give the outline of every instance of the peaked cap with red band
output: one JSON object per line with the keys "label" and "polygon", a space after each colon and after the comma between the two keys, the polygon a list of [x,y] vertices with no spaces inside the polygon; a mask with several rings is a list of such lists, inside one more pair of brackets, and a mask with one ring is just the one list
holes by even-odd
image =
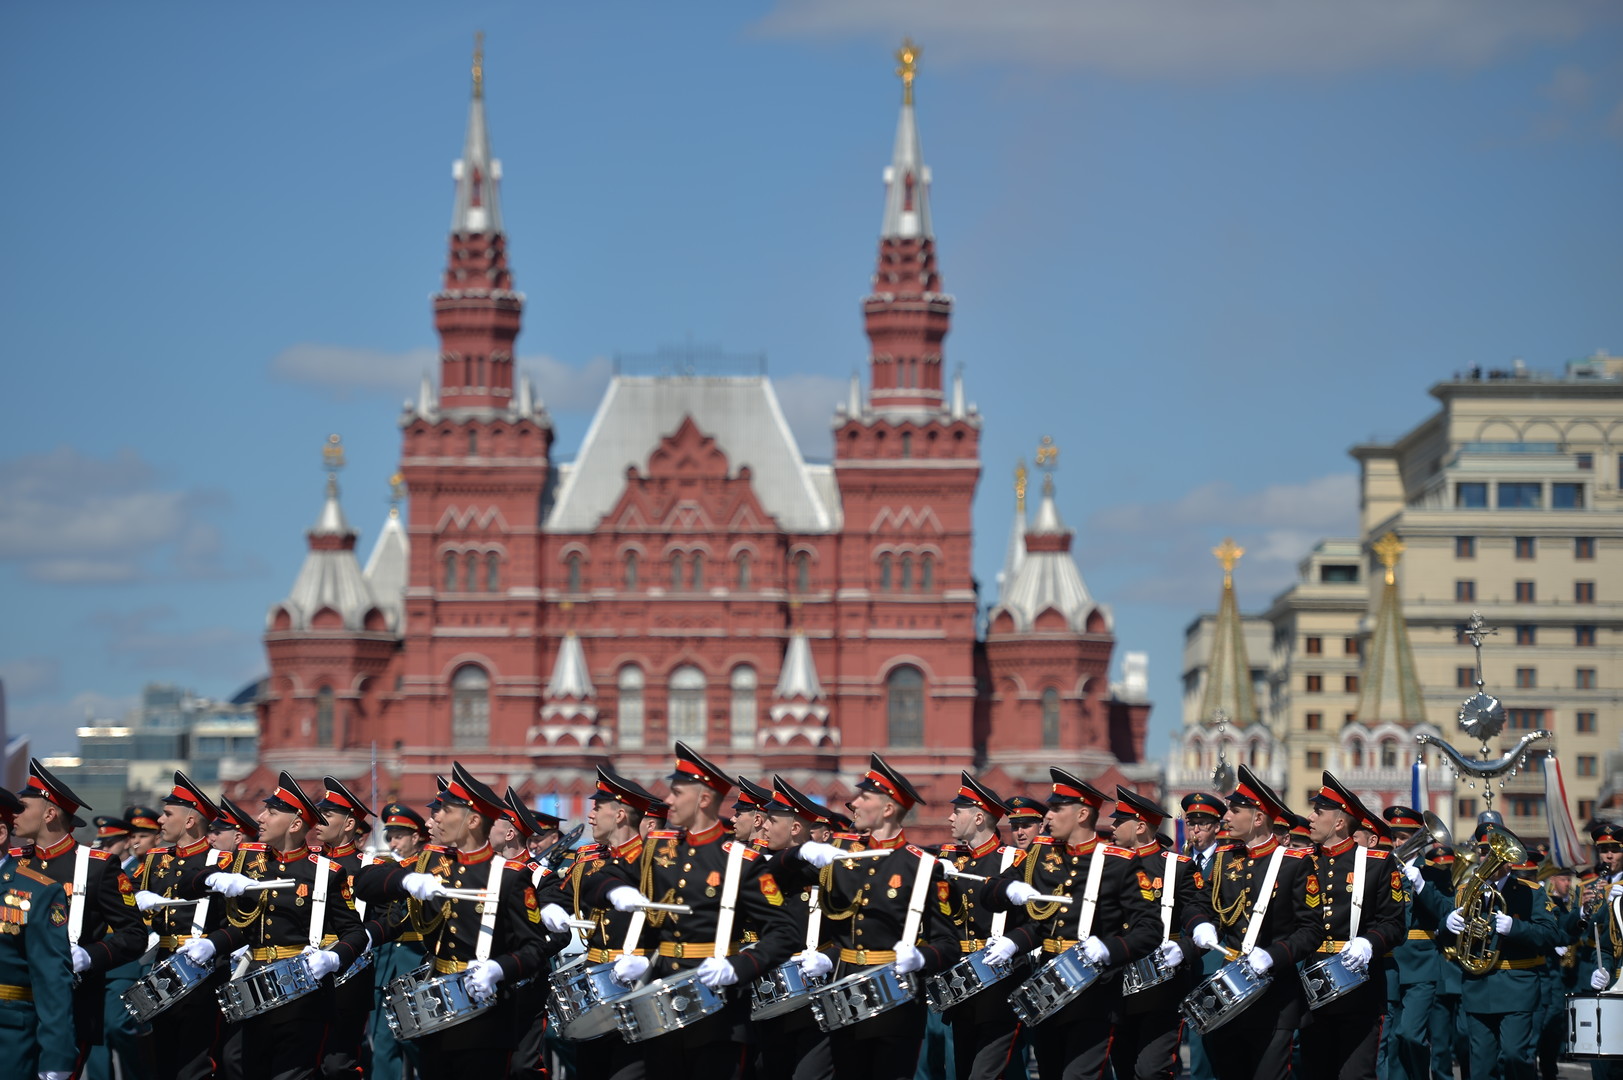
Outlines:
{"label": "peaked cap with red band", "polygon": [[211,822],[219,816],[220,810],[181,770],[174,770],[173,789],[162,801],[167,805],[181,806],[196,812],[204,819],[205,823]]}
{"label": "peaked cap with red band", "polygon": [[741,775],[736,778],[740,793],[732,808],[736,812],[768,809],[773,800],[773,791],[756,783]]}
{"label": "peaked cap with red band", "polygon": [[434,778],[436,795],[424,807],[431,813],[441,804],[441,799],[449,784],[448,780],[443,776],[435,774]]}
{"label": "peaked cap with red band", "polygon": [[296,813],[309,825],[316,825],[321,819],[321,814],[316,805],[303,790],[289,773],[284,771],[279,774],[278,785],[271,795],[267,796],[264,801],[266,805],[277,811]]}
{"label": "peaked cap with red band", "polygon": [[1293,815],[1290,827],[1290,835],[1305,838],[1311,838],[1310,824],[1307,818],[1300,815]]}
{"label": "peaked cap with red band", "polygon": [[708,787],[719,795],[723,795],[733,787],[733,781],[727,773],[695,751],[683,742],[679,741],[674,744],[677,758],[675,769],[666,779],[671,783],[698,783]]}
{"label": "peaked cap with red band", "polygon": [[878,753],[872,753],[870,760],[870,768],[856,786],[857,791],[871,791],[891,798],[906,810],[916,805],[927,805],[910,782],[892,767]]}
{"label": "peaked cap with red band", "polygon": [[619,774],[607,766],[599,765],[597,769],[597,779],[596,790],[591,797],[593,802],[616,801],[645,814],[651,806],[659,800],[638,783]]}
{"label": "peaked cap with red band", "polygon": [[999,795],[965,770],[961,775],[961,785],[951,805],[965,807],[975,807],[987,813],[994,822],[1002,819],[1008,812],[1008,808]]}
{"label": "peaked cap with red band", "polygon": [[1097,809],[1103,806],[1108,800],[1104,794],[1072,773],[1057,767],[1050,767],[1052,786],[1048,802],[1050,806],[1078,803],[1082,803]]}
{"label": "peaked cap with red band", "polygon": [[1255,775],[1248,766],[1242,764],[1237,768],[1238,782],[1235,790],[1228,798],[1229,805],[1234,808],[1255,809],[1266,813],[1271,821],[1283,808],[1283,801],[1273,792],[1272,788]]}
{"label": "peaked cap with red band", "polygon": [[[131,832],[129,823],[118,817],[103,815],[98,815],[92,819],[97,829],[97,838],[103,840],[130,836]],[[17,800],[17,808],[21,809],[21,803]],[[14,801],[16,796],[10,796]],[[9,796],[10,792],[4,793]]]}
{"label": "peaked cap with red band", "polygon": [[523,838],[527,838],[546,830],[536,817],[534,811],[523,802],[516,789],[509,787],[504,800],[507,818]]}
{"label": "peaked cap with red band", "polygon": [[324,794],[317,807],[324,813],[328,811],[337,810],[354,817],[361,823],[373,813],[364,802],[337,779],[330,776],[323,777]]}
{"label": "peaked cap with red band", "polygon": [[385,805],[380,812],[385,828],[399,828],[410,829],[424,835],[427,833],[426,822],[417,812],[404,804],[397,802],[392,802]]}
{"label": "peaked cap with red band", "polygon": [[31,758],[29,768],[30,775],[26,786],[15,794],[19,797],[35,797],[42,798],[58,807],[71,821],[73,828],[83,828],[87,823],[78,816],[78,810],[93,810],[56,778],[36,759]]}
{"label": "peaked cap with red band", "polygon": [[1222,797],[1204,792],[1194,792],[1184,796],[1180,803],[1183,815],[1187,818],[1199,815],[1206,815],[1214,818],[1221,819],[1227,808]]}
{"label": "peaked cap with red band", "polygon": [[124,809],[123,817],[131,826],[134,831],[141,832],[159,832],[159,812],[152,808],[138,805],[132,805]]}
{"label": "peaked cap with red band", "polygon": [[1419,829],[1425,827],[1421,812],[1413,808],[1404,806],[1390,806],[1383,811],[1383,816],[1388,825],[1395,829]]}
{"label": "peaked cap with red band", "polygon": [[507,815],[505,804],[489,787],[475,778],[458,762],[454,762],[450,782],[438,798],[443,804],[464,806],[472,809],[491,823]]}
{"label": "peaked cap with red band", "polygon": [[1007,818],[1011,825],[1030,823],[1035,820],[1039,822],[1046,816],[1046,806],[1041,802],[1027,796],[1013,796],[1004,802],[1008,809]]}
{"label": "peaked cap with red band", "polygon": [[1356,795],[1351,792],[1341,781],[1328,771],[1322,773],[1322,788],[1312,801],[1315,808],[1343,811],[1351,817],[1354,828],[1363,827],[1378,834],[1391,835],[1380,815],[1372,814]]}
{"label": "peaked cap with red band", "polygon": [[773,781],[774,790],[772,799],[767,808],[769,812],[785,812],[794,814],[807,824],[833,824],[823,816],[827,811],[779,776],[774,774]]}
{"label": "peaked cap with red band", "polygon": [[656,797],[649,805],[645,813],[645,817],[655,822],[665,822],[669,816],[670,804]]}
{"label": "peaked cap with red band", "polygon": [[242,808],[222,793],[218,802],[219,815],[213,823],[212,828],[232,828],[240,832],[249,840],[255,840],[259,834],[258,822]]}
{"label": "peaked cap with red band", "polygon": [[1158,831],[1168,815],[1161,806],[1128,788],[1118,785],[1115,816],[1134,818],[1144,823],[1153,831]]}

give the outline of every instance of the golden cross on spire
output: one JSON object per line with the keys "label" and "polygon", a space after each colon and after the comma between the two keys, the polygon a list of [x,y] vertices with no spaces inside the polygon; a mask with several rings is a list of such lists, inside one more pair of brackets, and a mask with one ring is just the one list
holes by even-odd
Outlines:
{"label": "golden cross on spire", "polygon": [[331,473],[335,473],[345,466],[345,456],[340,434],[334,433],[328,436],[322,452],[325,467]]}
{"label": "golden cross on spire", "polygon": [[399,504],[405,496],[405,483],[403,474],[397,471],[389,477],[391,509],[389,515],[393,518],[399,518]]}
{"label": "golden cross on spire", "polygon": [[1224,589],[1232,588],[1232,574],[1234,567],[1245,553],[1245,549],[1236,545],[1231,538],[1226,537],[1220,546],[1212,549],[1212,553],[1222,565],[1224,570]]}
{"label": "golden cross on spire", "polygon": [[1389,585],[1395,584],[1395,568],[1405,548],[1395,533],[1389,532],[1372,546],[1372,550],[1385,568],[1385,582]]}
{"label": "golden cross on spire", "polygon": [[472,68],[473,96],[477,98],[482,98],[483,66],[483,31],[477,31]]}
{"label": "golden cross on spire", "polygon": [[900,66],[896,70],[896,74],[902,79],[904,87],[904,105],[913,105],[913,83],[916,77],[917,63],[921,50],[911,42],[910,38],[904,38],[901,48],[894,54]]}
{"label": "golden cross on spire", "polygon": [[1056,468],[1059,449],[1050,435],[1044,435],[1041,440],[1035,456],[1035,462],[1037,466],[1047,472],[1051,472]]}
{"label": "golden cross on spire", "polygon": [[1015,478],[1014,486],[1017,505],[1017,511],[1023,514],[1025,510],[1027,486],[1028,482],[1025,462],[1022,458],[1017,464],[1014,474]]}

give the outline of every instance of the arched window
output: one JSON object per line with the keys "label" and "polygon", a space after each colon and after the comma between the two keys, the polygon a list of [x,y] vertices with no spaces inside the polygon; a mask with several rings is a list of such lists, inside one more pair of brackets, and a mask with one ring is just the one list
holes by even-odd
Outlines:
{"label": "arched window", "polygon": [[316,741],[318,746],[329,747],[333,746],[335,701],[333,689],[329,686],[322,686],[317,693]]}
{"label": "arched window", "polygon": [[499,592],[499,568],[500,560],[497,553],[492,552],[485,555],[485,590],[491,592]]}
{"label": "arched window", "polygon": [[892,559],[889,553],[880,555],[880,590],[889,591],[892,587]]}
{"label": "arched window", "polygon": [[458,559],[456,554],[448,551],[444,556],[444,576],[443,589],[447,592],[455,592],[457,588],[458,574]]}
{"label": "arched window", "polygon": [[903,432],[901,438],[901,457],[910,459],[913,455],[913,432]]}
{"label": "arched window", "polygon": [[911,555],[904,554],[900,561],[900,589],[904,591],[911,590],[913,583],[913,560]]}
{"label": "arched window", "polygon": [[923,675],[917,668],[904,665],[893,668],[886,681],[887,695],[888,742],[891,747],[922,747],[924,743],[924,714]]}
{"label": "arched window", "polygon": [[1042,731],[1042,747],[1051,749],[1060,747],[1060,730],[1061,708],[1060,695],[1055,688],[1044,689],[1041,699]]}
{"label": "arched window", "polygon": [[1385,738],[1381,743],[1381,764],[1383,768],[1396,768],[1399,764],[1399,753],[1397,741]]}
{"label": "arched window", "polygon": [[464,589],[470,592],[477,591],[479,584],[479,555],[474,552],[468,552],[464,557]]}
{"label": "arched window", "polygon": [[638,588],[639,565],[638,553],[634,551],[628,551],[625,556],[624,573],[624,587],[628,590],[634,590]]}
{"label": "arched window", "polygon": [[634,665],[626,665],[620,669],[617,682],[618,690],[618,745],[624,749],[638,749],[644,744],[644,675],[642,669]]}
{"label": "arched window", "polygon": [[582,559],[579,552],[569,554],[566,560],[567,576],[567,592],[572,593],[579,593],[582,589]]}
{"label": "arched window", "polygon": [[803,592],[809,591],[810,581],[810,556],[804,552],[799,552],[794,558],[794,578],[796,591]]}
{"label": "arched window", "polygon": [[701,591],[704,587],[704,556],[702,552],[693,552],[690,558],[690,586],[693,591]]}
{"label": "arched window", "polygon": [[452,733],[453,745],[459,747],[483,747],[489,744],[489,676],[483,668],[469,664],[458,669],[452,679]]}
{"label": "arched window", "polygon": [[731,676],[731,745],[736,749],[753,749],[755,745],[757,718],[756,694],[758,681],[755,669],[748,665],[741,665],[733,669]]}
{"label": "arched window", "polygon": [[478,432],[475,430],[471,430],[467,433],[468,437],[468,445],[467,452],[469,456],[477,456],[479,452],[478,439]]}
{"label": "arched window", "polygon": [[683,580],[683,561],[680,553],[672,553],[670,557],[670,587],[672,591],[681,591]]}
{"label": "arched window", "polygon": [[703,746],[706,732],[705,713],[705,677],[699,669],[689,664],[674,669],[670,677],[668,709],[669,735],[672,740],[681,740],[693,746]]}
{"label": "arched window", "polygon": [[932,554],[927,553],[921,556],[920,565],[920,575],[919,586],[921,591],[931,591],[934,587],[934,558]]}
{"label": "arched window", "polygon": [[739,591],[748,591],[751,587],[751,579],[752,571],[750,554],[742,551],[738,556],[736,562],[736,586]]}

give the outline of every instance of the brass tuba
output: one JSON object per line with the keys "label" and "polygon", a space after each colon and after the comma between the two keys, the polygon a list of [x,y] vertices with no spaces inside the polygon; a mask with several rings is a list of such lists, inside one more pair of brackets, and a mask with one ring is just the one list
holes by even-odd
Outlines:
{"label": "brass tuba", "polygon": [[1500,950],[1491,947],[1495,937],[1494,914],[1505,909],[1505,902],[1501,893],[1489,884],[1497,878],[1505,867],[1525,861],[1526,851],[1522,844],[1504,831],[1493,830],[1488,833],[1485,841],[1489,853],[1480,857],[1467,878],[1457,886],[1456,896],[1465,924],[1455,943],[1444,947],[1444,954],[1471,974],[1481,975],[1498,967]]}
{"label": "brass tuba", "polygon": [[1393,850],[1393,855],[1399,862],[1406,863],[1423,855],[1428,848],[1434,844],[1449,849],[1452,845],[1452,837],[1446,824],[1436,814],[1425,810],[1421,816],[1425,826]]}

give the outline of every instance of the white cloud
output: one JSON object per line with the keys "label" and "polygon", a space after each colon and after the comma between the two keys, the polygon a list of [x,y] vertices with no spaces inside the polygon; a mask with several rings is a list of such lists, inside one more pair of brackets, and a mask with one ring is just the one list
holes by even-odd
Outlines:
{"label": "white cloud", "polygon": [[30,754],[40,757],[77,752],[76,728],[90,723],[103,722],[122,723],[137,701],[133,696],[115,697],[91,691],[83,691],[69,698],[40,702],[9,710],[7,719],[8,733],[11,737],[26,736],[31,740]]}
{"label": "white cloud", "polygon": [[817,460],[831,459],[833,450],[831,422],[837,405],[847,394],[848,381],[815,374],[792,374],[771,380],[785,417],[804,457]]}
{"label": "white cloud", "polygon": [[782,0],[756,27],[768,35],[827,37],[869,36],[894,41],[909,33],[918,35],[926,55],[952,62],[1029,62],[1060,69],[1090,69],[1131,76],[1183,78],[1342,73],[1394,65],[1465,67],[1481,65],[1513,49],[1542,42],[1570,40],[1589,27],[1617,17],[1617,6],[1601,0],[1317,0],[1015,0],[998,4],[982,0]]}
{"label": "white cloud", "polygon": [[57,659],[45,657],[21,657],[13,660],[0,662],[0,680],[4,683],[7,701],[20,700],[57,690],[59,683],[60,665]]}

